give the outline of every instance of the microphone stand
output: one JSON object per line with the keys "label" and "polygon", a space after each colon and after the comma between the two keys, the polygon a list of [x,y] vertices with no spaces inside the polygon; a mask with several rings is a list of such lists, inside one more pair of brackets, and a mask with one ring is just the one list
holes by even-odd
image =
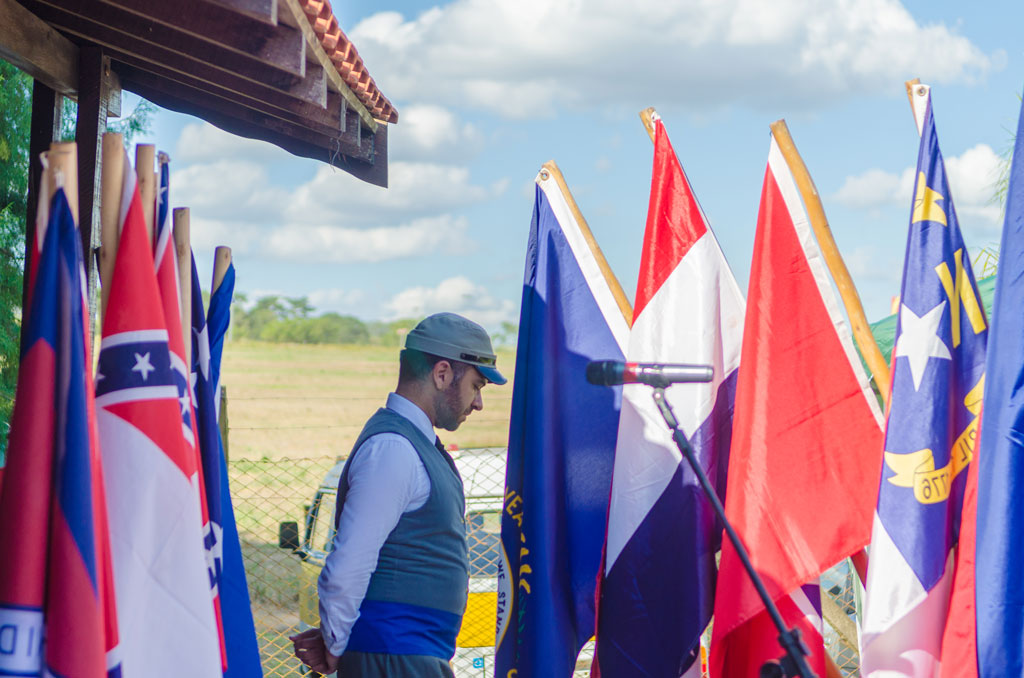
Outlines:
{"label": "microphone stand", "polygon": [[801,640],[798,628],[787,629],[782,617],[753,566],[748,553],[725,514],[724,508],[700,465],[665,396],[666,384],[653,387],[653,398],[673,436],[679,450],[689,463],[724,527],[738,555],[779,633],[778,640],[785,653],[777,663],[770,661],[761,667],[760,675],[768,678],[785,677],[816,678],[804,658],[810,652]]}

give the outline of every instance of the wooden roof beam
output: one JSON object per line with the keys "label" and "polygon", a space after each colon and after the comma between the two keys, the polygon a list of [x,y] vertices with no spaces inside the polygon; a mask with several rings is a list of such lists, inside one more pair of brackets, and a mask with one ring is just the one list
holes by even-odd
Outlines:
{"label": "wooden roof beam", "polygon": [[14,0],[0,0],[0,56],[59,94],[76,97],[78,90],[78,76],[79,48],[38,17]]}

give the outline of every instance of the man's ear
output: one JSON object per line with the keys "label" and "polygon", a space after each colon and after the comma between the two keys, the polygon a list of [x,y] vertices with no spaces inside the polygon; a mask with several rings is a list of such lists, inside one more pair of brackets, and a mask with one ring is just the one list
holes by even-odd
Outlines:
{"label": "man's ear", "polygon": [[432,367],[432,376],[435,387],[439,390],[445,390],[454,378],[454,370],[450,362],[446,360],[440,360]]}

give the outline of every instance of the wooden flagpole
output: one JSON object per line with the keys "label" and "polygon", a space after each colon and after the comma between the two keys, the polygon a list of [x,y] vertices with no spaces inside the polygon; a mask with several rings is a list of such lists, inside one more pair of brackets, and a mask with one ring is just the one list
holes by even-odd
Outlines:
{"label": "wooden flagpole", "polygon": [[226,246],[219,246],[215,248],[215,257],[212,283],[211,290],[211,296],[219,288],[232,261],[232,255],[231,248]]}
{"label": "wooden flagpole", "polygon": [[135,168],[147,233],[152,247],[154,243],[154,222],[156,185],[154,168],[155,156],[155,146],[151,144],[136,144],[136,164]]}
{"label": "wooden flagpole", "polygon": [[555,180],[580,228],[581,232],[591,251],[599,268],[607,282],[614,298],[628,326],[632,326],[633,309],[617,278],[610,267],[571,193],[563,176],[555,162],[552,160],[545,163],[542,167],[542,176],[545,171]]}
{"label": "wooden flagpole", "polygon": [[173,209],[173,234],[179,279],[182,332],[184,340],[185,361],[190,370],[191,362],[192,335],[191,330],[192,279],[190,233],[190,212],[188,207]]}
{"label": "wooden flagpole", "polygon": [[101,320],[105,315],[109,299],[113,270],[119,243],[120,229],[120,217],[125,167],[125,154],[122,134],[107,132],[102,137],[101,187],[101,203],[100,207],[101,221],[100,273],[101,281]]}
{"label": "wooden flagpole", "polygon": [[47,157],[48,163],[46,171],[48,175],[50,194],[47,199],[47,206],[58,188],[63,187],[73,216],[74,224],[78,224],[79,216],[78,212],[79,200],[78,190],[77,147],[76,142],[52,142]]}
{"label": "wooden flagpole", "polygon": [[884,404],[888,406],[890,379],[889,368],[872,334],[857,291],[836,244],[827,220],[819,194],[801,157],[796,148],[785,121],[780,119],[769,126],[794,178],[808,212],[809,219],[829,270],[837,286],[848,316],[855,341],[871,372]]}

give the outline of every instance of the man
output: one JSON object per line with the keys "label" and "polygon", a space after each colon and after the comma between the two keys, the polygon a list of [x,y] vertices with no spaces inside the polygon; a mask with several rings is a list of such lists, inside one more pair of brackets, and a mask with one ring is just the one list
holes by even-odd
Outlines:
{"label": "man", "polygon": [[467,599],[468,577],[464,490],[454,463],[433,431],[434,427],[454,431],[475,410],[482,410],[481,389],[488,383],[503,384],[507,381],[498,371],[490,339],[484,328],[454,313],[438,313],[423,320],[408,335],[400,359],[398,385],[383,407],[369,419],[353,448],[340,478],[335,519],[337,531],[318,582],[321,626],[292,637],[297,658],[324,675],[337,670],[339,677],[452,678],[450,663]]}

